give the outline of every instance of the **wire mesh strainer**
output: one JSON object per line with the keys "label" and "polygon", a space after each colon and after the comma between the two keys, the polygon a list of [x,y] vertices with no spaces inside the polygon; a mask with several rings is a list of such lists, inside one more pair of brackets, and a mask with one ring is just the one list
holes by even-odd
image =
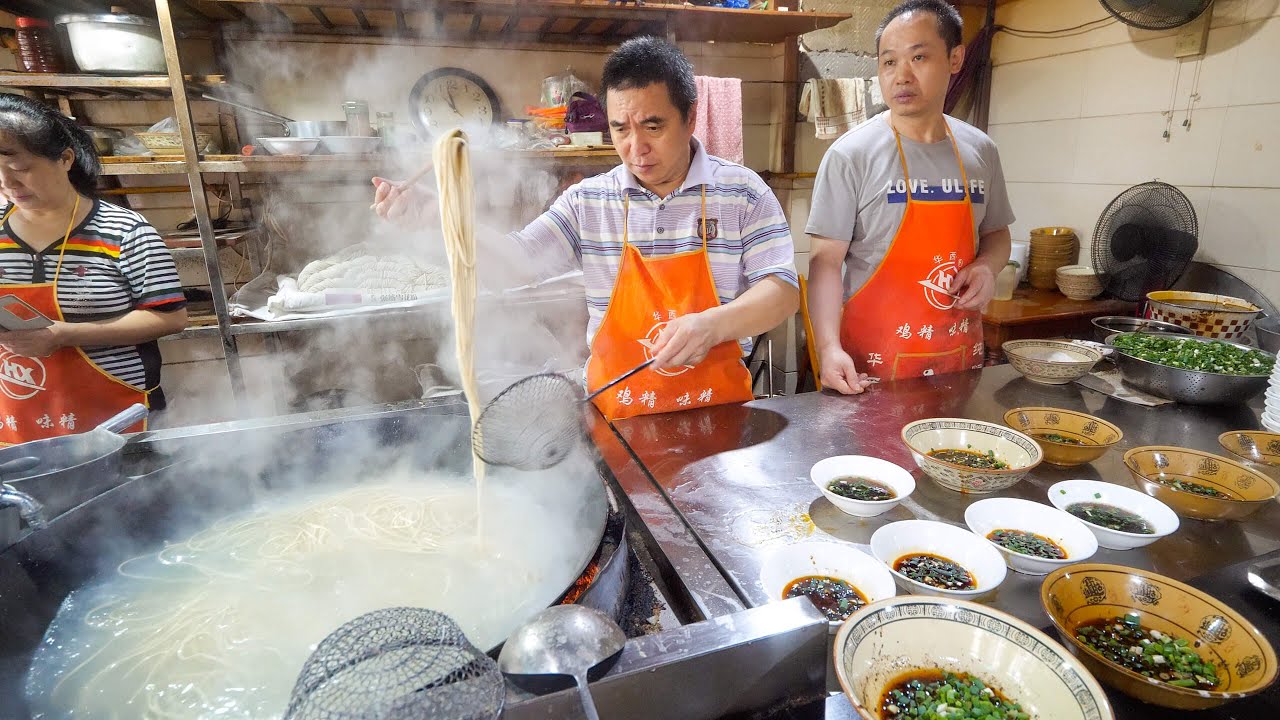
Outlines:
{"label": "wire mesh strainer", "polygon": [[292,694],[284,720],[380,720],[428,718],[447,720],[492,720],[500,715],[505,697],[504,681],[495,661],[469,643],[458,624],[442,613],[426,609],[399,607],[374,611],[346,623],[325,638],[304,664]]}
{"label": "wire mesh strainer", "polygon": [[477,455],[488,464],[533,471],[553,467],[565,459],[581,439],[583,430],[582,405],[617,384],[650,366],[654,360],[648,360],[608,382],[584,398],[580,385],[562,374],[544,373],[530,376],[516,382],[504,390],[487,405],[476,422],[472,436],[473,448]]}

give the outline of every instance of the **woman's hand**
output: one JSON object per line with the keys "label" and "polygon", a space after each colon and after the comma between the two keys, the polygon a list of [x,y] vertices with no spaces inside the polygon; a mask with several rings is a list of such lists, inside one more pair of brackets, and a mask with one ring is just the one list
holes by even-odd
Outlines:
{"label": "woman's hand", "polygon": [[371,180],[375,188],[374,200],[371,207],[380,218],[390,221],[406,229],[414,230],[431,221],[433,214],[437,212],[433,195],[417,184],[407,186],[402,182],[392,181],[377,176]]}
{"label": "woman's hand", "polygon": [[47,357],[67,345],[66,338],[66,323],[56,322],[51,326],[39,329],[29,330],[0,331],[0,347],[14,354],[26,357],[38,358]]}

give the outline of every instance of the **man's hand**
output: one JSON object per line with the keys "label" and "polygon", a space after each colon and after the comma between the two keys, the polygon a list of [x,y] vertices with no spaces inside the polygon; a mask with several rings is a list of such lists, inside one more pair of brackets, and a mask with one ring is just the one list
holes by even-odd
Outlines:
{"label": "man's hand", "polygon": [[65,323],[55,322],[52,326],[33,330],[0,331],[0,347],[14,354],[26,357],[39,358],[49,356],[66,344],[63,339]]}
{"label": "man's hand", "polygon": [[416,229],[431,221],[431,216],[435,211],[434,198],[429,192],[417,185],[406,186],[402,183],[375,176],[372,180],[375,190],[374,200],[371,207],[380,218],[393,222],[407,229]]}
{"label": "man's hand", "polygon": [[823,389],[831,389],[845,395],[860,394],[872,384],[867,374],[858,372],[854,361],[851,356],[838,346],[820,352],[820,379]]}
{"label": "man's hand", "polygon": [[654,367],[664,369],[697,365],[706,357],[710,349],[726,340],[720,336],[713,315],[708,312],[700,312],[681,316],[667,323],[660,332],[651,349],[655,360]]}
{"label": "man's hand", "polygon": [[955,308],[962,310],[979,310],[988,304],[994,296],[995,290],[995,275],[990,266],[983,262],[973,262],[963,268],[957,273],[951,285],[951,290],[958,298]]}

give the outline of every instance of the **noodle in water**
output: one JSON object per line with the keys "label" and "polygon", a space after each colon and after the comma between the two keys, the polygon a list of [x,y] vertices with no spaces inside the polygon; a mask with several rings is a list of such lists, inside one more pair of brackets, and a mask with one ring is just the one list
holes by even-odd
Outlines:
{"label": "noodle in water", "polygon": [[[436,173],[444,243],[449,257],[452,280],[452,311],[455,329],[456,352],[462,387],[468,406],[473,432],[481,411],[480,399],[474,364],[474,326],[477,289],[473,186],[466,135],[459,129],[454,129],[440,138],[433,148],[433,160]],[[473,450],[472,457],[478,508],[483,504],[485,464]],[[477,516],[477,537],[483,536],[484,526],[482,514]]]}

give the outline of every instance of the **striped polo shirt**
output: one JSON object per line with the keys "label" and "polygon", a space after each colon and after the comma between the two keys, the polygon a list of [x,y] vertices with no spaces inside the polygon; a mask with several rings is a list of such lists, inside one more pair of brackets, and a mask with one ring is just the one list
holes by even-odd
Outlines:
{"label": "striped polo shirt", "polygon": [[[137,212],[95,199],[92,211],[80,225],[72,230],[57,283],[58,301],[66,322],[83,322],[115,318],[137,309],[173,311],[186,306],[174,259],[155,230]],[[54,278],[63,244],[61,239],[38,254],[14,232],[7,216],[0,234],[0,295],[4,285],[51,282]],[[108,373],[137,388],[150,389],[159,386],[161,359],[156,341],[134,346],[95,346],[82,348],[91,360]],[[0,210],[0,215],[8,215],[8,206]]]}
{"label": "striped polo shirt", "polygon": [[[707,154],[699,142],[693,138],[693,157],[687,176],[678,189],[663,199],[643,188],[624,164],[568,188],[545,213],[511,237],[548,272],[562,272],[582,268],[589,318],[586,336],[590,344],[605,314],[619,270],[623,248],[624,197],[629,198],[627,239],[644,257],[660,257],[699,249],[702,194],[705,188],[710,268],[721,304],[729,302],[766,277],[775,276],[793,286],[798,286],[793,246],[788,223],[773,192],[755,172],[735,163]],[[751,337],[740,340],[745,354],[750,349]]]}

